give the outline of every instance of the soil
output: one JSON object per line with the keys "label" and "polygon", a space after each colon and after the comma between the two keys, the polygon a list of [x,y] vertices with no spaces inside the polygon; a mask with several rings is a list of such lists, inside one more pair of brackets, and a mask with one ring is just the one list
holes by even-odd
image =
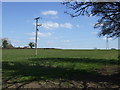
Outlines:
{"label": "soil", "polygon": [[66,79],[60,80],[53,80],[55,81],[51,80],[39,81],[38,83],[38,81],[22,82],[23,83],[14,82],[14,83],[10,81],[11,80],[5,81],[3,79],[3,89],[7,89],[8,90],[10,88],[15,89],[30,88],[28,89],[35,88],[81,88],[85,90],[88,89],[93,90],[93,89],[97,90],[99,88],[103,88],[107,89],[112,88],[117,88],[117,90],[119,90],[120,88],[120,83],[119,85],[120,79],[120,67],[116,66],[117,67],[112,67],[108,66],[110,67],[105,67],[99,70],[95,70],[100,74],[102,75],[100,76],[98,76],[94,77],[94,80],[91,80],[91,76],[90,78],[89,75],[87,75],[80,78],[86,78],[83,80],[84,79],[80,80],[64,80]]}

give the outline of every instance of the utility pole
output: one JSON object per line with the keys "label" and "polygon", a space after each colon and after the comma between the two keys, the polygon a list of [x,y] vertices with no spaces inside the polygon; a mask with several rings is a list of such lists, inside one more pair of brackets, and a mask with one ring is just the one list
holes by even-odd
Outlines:
{"label": "utility pole", "polygon": [[106,49],[109,49],[108,37],[107,35],[106,38]]}
{"label": "utility pole", "polygon": [[42,24],[38,25],[38,19],[40,19],[40,17],[38,17],[33,20],[36,20],[36,30],[35,43],[35,56],[37,56],[37,42],[38,30],[38,26],[42,26],[40,25]]}

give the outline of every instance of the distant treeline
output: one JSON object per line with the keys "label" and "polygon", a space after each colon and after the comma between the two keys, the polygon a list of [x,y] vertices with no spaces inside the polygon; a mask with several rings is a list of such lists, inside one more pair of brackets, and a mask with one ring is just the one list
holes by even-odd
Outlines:
{"label": "distant treeline", "polygon": [[[4,49],[32,49],[28,47],[9,47],[7,48],[1,48]],[[52,49],[59,49],[57,48],[36,48],[38,49],[47,49],[45,50]],[[31,48],[34,49],[35,49],[35,48]]]}

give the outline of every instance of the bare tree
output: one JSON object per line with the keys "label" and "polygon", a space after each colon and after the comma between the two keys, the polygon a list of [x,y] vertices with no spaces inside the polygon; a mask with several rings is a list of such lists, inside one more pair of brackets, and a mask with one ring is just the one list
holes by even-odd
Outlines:
{"label": "bare tree", "polygon": [[73,17],[76,17],[81,15],[92,16],[98,16],[99,18],[97,22],[94,26],[94,28],[99,28],[100,30],[99,34],[97,35],[102,36],[115,37],[115,38],[120,36],[120,2],[77,2],[73,0],[72,0],[68,2],[67,1],[62,3],[64,5],[70,9],[68,10],[73,10],[68,12],[69,11],[65,12]]}

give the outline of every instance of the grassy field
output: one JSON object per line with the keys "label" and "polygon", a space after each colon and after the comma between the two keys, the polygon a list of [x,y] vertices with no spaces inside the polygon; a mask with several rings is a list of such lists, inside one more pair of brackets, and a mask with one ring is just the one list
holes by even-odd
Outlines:
{"label": "grassy field", "polygon": [[[106,82],[112,84],[117,87],[118,85],[118,81],[117,83],[118,78],[115,76],[117,71],[114,68],[118,67],[119,60],[118,59],[118,51],[116,50],[47,50],[39,49],[38,52],[38,56],[36,57],[34,56],[35,50],[33,49],[5,49],[2,51],[3,57],[2,56],[3,62],[2,60],[3,68],[3,78],[4,88],[7,87],[11,86],[16,83],[19,84],[25,82],[23,83],[30,82],[28,83],[35,81],[33,82],[38,82],[41,86],[42,87],[55,87],[58,81],[61,88],[62,87],[72,87],[76,85],[76,87],[87,87],[85,83],[84,85],[84,82],[88,82],[97,83]],[[80,83],[83,82],[82,85],[84,86],[80,86]],[[50,83],[51,81],[55,83],[53,84]],[[21,87],[23,86],[25,85],[21,85]],[[92,86],[92,84],[89,85]],[[59,83],[62,82],[61,84]],[[43,84],[46,83],[48,84]],[[70,84],[73,83],[75,84]]]}

